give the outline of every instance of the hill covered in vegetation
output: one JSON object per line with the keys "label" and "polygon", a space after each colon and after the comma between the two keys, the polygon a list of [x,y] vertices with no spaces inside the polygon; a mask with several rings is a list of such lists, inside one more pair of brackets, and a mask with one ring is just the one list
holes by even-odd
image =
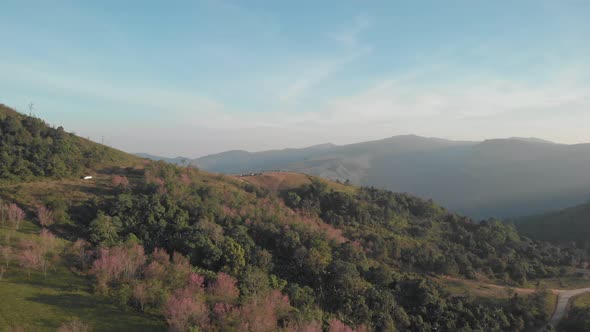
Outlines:
{"label": "hill covered in vegetation", "polygon": [[568,244],[574,243],[579,247],[590,251],[590,202],[573,207],[549,213],[518,218],[514,220],[516,226],[521,233],[531,238],[555,243]]}
{"label": "hill covered in vegetation", "polygon": [[191,163],[204,170],[229,174],[278,170],[301,172],[343,182],[348,180],[355,185],[373,186],[398,192],[407,192],[420,197],[430,198],[451,210],[477,219],[515,217],[560,209],[585,202],[590,196],[590,144],[565,145],[532,138],[491,139],[480,142],[455,141],[409,135],[403,135],[380,140],[339,146],[328,144],[300,149],[288,149],[257,152],[229,151],[194,159]]}
{"label": "hill covered in vegetation", "polygon": [[[165,322],[172,331],[240,331],[529,331],[547,322],[546,293],[540,291],[528,296],[483,299],[452,295],[436,277],[446,275],[458,278],[481,279],[514,286],[562,275],[585,260],[583,253],[524,238],[513,227],[492,219],[479,223],[449,212],[431,201],[384,190],[347,186],[300,174],[283,173],[237,177],[212,174],[193,168],[140,160],[69,135],[72,151],[104,149],[103,156],[121,156],[120,167],[114,157],[87,164],[81,158],[79,168],[91,167],[97,174],[90,182],[78,179],[75,170],[58,175],[12,176],[9,183],[0,185],[0,219],[2,263],[0,295],[19,302],[19,308],[44,308],[37,318],[15,314],[16,306],[0,306],[0,314],[6,326],[59,326],[58,320],[106,331],[129,326],[150,326],[155,329]],[[114,316],[128,311],[130,322],[121,321],[116,328],[88,319],[88,312],[102,314],[110,307]],[[89,312],[73,311],[69,318],[59,308],[84,304]],[[76,289],[69,289],[62,284],[38,281],[73,278]],[[25,116],[7,112],[3,122],[32,121]],[[36,140],[16,140],[22,152],[32,150]],[[52,296],[27,294],[40,283]],[[4,287],[4,283],[21,286],[22,291]],[[46,155],[63,161],[60,153]]]}
{"label": "hill covered in vegetation", "polygon": [[95,143],[66,132],[63,127],[54,128],[49,126],[42,120],[35,117],[26,116],[0,104],[0,183],[27,181],[50,178],[55,179],[77,177],[90,171],[114,165],[121,166],[127,164],[136,158],[122,152]]}

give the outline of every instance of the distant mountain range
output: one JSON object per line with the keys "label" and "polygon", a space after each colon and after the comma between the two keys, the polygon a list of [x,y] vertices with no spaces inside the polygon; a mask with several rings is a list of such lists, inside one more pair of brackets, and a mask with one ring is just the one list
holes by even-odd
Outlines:
{"label": "distant mountain range", "polygon": [[190,158],[180,157],[170,158],[158,156],[146,153],[134,153],[134,155],[139,157],[157,161],[161,160],[169,163],[176,164],[183,164],[188,163],[192,161]]}
{"label": "distant mountain range", "polygon": [[254,152],[237,150],[224,152],[195,159],[181,158],[161,158],[138,153],[142,157],[177,163],[189,163],[208,171],[233,174],[269,170],[296,171],[365,186],[374,186],[434,199],[449,209],[477,218],[522,216],[550,211],[586,202],[590,197],[590,144],[565,145],[534,138],[521,138],[495,139],[478,142],[470,141],[456,141],[407,135],[380,140],[346,145],[323,144],[300,149],[289,149]]}

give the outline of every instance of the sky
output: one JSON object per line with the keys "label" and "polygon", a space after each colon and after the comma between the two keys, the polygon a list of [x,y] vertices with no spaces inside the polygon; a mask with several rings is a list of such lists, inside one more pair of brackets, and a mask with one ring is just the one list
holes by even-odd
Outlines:
{"label": "sky", "polygon": [[0,13],[0,102],[28,114],[31,101],[35,115],[77,134],[129,152],[146,152],[158,155],[195,157],[233,149],[256,151],[327,143],[346,144],[407,134],[463,140],[509,137],[537,137],[567,144],[590,142],[590,0],[453,1],[245,1],[2,1]]}

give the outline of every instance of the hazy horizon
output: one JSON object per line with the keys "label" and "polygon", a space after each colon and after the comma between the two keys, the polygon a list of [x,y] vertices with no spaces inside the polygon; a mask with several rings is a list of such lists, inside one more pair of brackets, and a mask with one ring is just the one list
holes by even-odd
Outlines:
{"label": "hazy horizon", "polygon": [[582,123],[590,123],[590,51],[586,38],[590,33],[590,3],[538,1],[474,3],[469,1],[404,3],[400,2],[299,2],[295,4],[256,1],[246,4],[229,1],[123,4],[118,2],[92,3],[42,2],[32,6],[8,0],[0,14],[0,36],[8,42],[0,55],[0,102],[28,114],[28,103],[34,102],[33,113],[55,125],[62,125],[69,131],[129,152],[143,152],[166,157],[181,156],[196,157],[229,150],[257,151],[303,147],[331,142],[339,145],[374,140],[404,134],[472,141],[506,137],[535,137],[566,144],[590,142],[590,132]]}
{"label": "hazy horizon", "polygon": [[429,139],[439,139],[451,141],[477,143],[489,140],[497,140],[520,139],[526,140],[529,139],[543,141],[550,143],[567,145],[590,144],[590,142],[582,142],[566,143],[553,141],[540,137],[521,137],[517,136],[505,137],[491,137],[478,140],[465,140],[453,139],[442,137],[434,137],[412,134],[400,134],[391,136],[346,143],[339,144],[332,142],[322,142],[308,145],[298,146],[287,146],[276,148],[256,150],[240,149],[228,149],[196,156],[190,155],[177,155],[157,154],[144,151],[127,151],[125,152],[136,154],[148,154],[156,157],[171,158],[175,158],[180,157],[194,159],[211,155],[232,151],[246,151],[252,153],[262,152],[274,150],[299,149],[309,148],[329,144],[336,146],[340,146],[384,140],[391,138],[403,136],[412,136]]}

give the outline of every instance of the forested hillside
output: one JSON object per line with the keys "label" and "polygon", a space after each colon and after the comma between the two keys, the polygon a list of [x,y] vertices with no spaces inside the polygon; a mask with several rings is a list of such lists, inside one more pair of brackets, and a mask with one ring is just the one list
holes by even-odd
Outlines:
{"label": "forested hillside", "polygon": [[86,140],[66,132],[62,127],[54,128],[49,126],[42,120],[35,117],[22,115],[0,103],[0,183],[24,181],[51,178],[56,179],[80,176],[86,171],[110,165],[117,165],[122,166],[135,158],[116,150]]}
{"label": "forested hillside", "polygon": [[[515,286],[542,278],[559,276],[584,261],[583,252],[563,249],[521,237],[513,227],[494,220],[478,223],[449,212],[431,201],[379,189],[345,186],[310,177],[301,185],[294,181],[273,187],[251,183],[242,178],[211,174],[192,168],[145,161],[101,168],[99,162],[87,162],[83,157],[67,173],[11,174],[14,184],[0,185],[0,220],[3,282],[14,284],[58,277],[58,272],[74,274],[93,296],[134,314],[137,319],[158,319],[175,331],[526,331],[542,326],[548,319],[545,300],[549,293],[538,291],[532,295],[481,299],[453,295],[437,281],[437,276],[448,275],[460,278],[482,279]],[[5,149],[32,151],[51,142],[35,143],[44,135],[33,135],[25,125],[18,136],[39,138],[10,140]],[[71,151],[104,150],[104,157],[120,153],[67,134]],[[6,305],[0,311],[8,326],[29,326]],[[91,181],[76,180],[76,171],[92,165],[98,173]],[[54,301],[44,296],[43,305],[56,307],[78,302],[78,297],[68,293],[68,300]],[[33,119],[6,111],[3,123],[27,122]],[[49,149],[45,159],[65,162],[61,154]],[[110,330],[96,322],[85,322],[98,330]],[[19,160],[34,162],[23,151]],[[58,295],[68,288],[52,288]],[[5,288],[0,286],[0,296],[5,297]],[[33,296],[21,301],[39,301]],[[54,132],[45,126],[40,132]]]}
{"label": "forested hillside", "polygon": [[529,216],[516,219],[514,221],[519,231],[529,237],[540,240],[554,242],[552,243],[570,244],[574,243],[579,247],[590,251],[590,203],[586,203],[581,205],[545,214]]}

